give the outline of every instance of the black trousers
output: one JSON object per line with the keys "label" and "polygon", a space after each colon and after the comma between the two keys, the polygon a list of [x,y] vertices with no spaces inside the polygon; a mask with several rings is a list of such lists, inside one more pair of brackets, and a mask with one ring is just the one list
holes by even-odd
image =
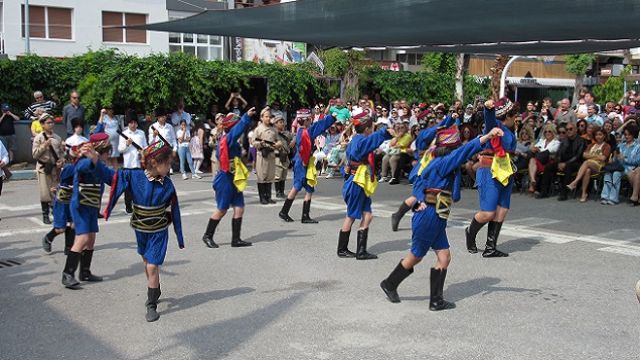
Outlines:
{"label": "black trousers", "polygon": [[[558,162],[552,162],[545,165],[544,172],[541,177],[540,186],[540,191],[543,195],[547,195],[547,196],[551,194],[551,186],[553,186],[554,179],[556,179],[558,170]],[[578,171],[581,165],[581,162],[568,163],[563,172],[564,175],[559,179],[560,185],[561,185],[559,191],[561,195],[566,195],[568,191],[566,187],[575,177],[576,172]]]}

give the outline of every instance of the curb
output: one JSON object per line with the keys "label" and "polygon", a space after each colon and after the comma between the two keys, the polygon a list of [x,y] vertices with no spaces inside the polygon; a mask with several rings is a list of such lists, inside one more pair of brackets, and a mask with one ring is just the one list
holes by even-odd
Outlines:
{"label": "curb", "polygon": [[10,179],[10,181],[23,180],[32,180],[37,178],[35,170],[14,170]]}

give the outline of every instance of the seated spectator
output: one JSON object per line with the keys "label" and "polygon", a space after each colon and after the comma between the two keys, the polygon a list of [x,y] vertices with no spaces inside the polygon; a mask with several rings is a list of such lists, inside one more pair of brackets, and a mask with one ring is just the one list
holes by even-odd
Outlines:
{"label": "seated spectator", "polygon": [[57,104],[50,100],[45,100],[43,93],[40,91],[35,91],[33,94],[35,102],[30,105],[24,112],[25,118],[33,120],[34,118],[38,119],[39,115],[35,113],[37,109],[43,109],[47,113],[53,115],[53,111]]}
{"label": "seated spectator", "polygon": [[586,120],[582,119],[577,122],[577,132],[578,136],[588,141],[591,141],[587,132],[587,124]]}
{"label": "seated spectator", "polygon": [[401,123],[395,126],[396,136],[389,142],[389,149],[383,158],[382,163],[382,170],[380,183],[388,181],[390,185],[398,184],[402,169],[411,161],[411,157],[408,153],[409,146],[410,146],[413,139],[407,128],[406,123]]}
{"label": "seated spectator", "polygon": [[[533,194],[536,191],[537,179],[540,173],[541,173],[547,170],[545,168],[555,163],[555,156],[560,146],[560,142],[557,138],[556,126],[550,123],[544,127],[543,137],[535,143],[535,145],[530,148],[531,153],[531,157],[528,164],[529,176],[530,181],[528,191]],[[540,193],[536,193],[536,197],[540,197]]]}
{"label": "seated spectator", "polygon": [[544,167],[543,175],[541,176],[540,193],[535,196],[539,198],[548,196],[551,192],[551,187],[556,174],[561,177],[560,182],[560,192],[558,198],[559,202],[567,200],[567,190],[566,186],[573,178],[573,174],[577,172],[582,162],[582,155],[586,146],[585,140],[578,136],[576,124],[569,122],[566,126],[566,138],[560,144],[556,157],[556,161],[549,161]]}
{"label": "seated spectator", "polygon": [[607,120],[604,125],[603,128],[605,135],[605,140],[609,145],[612,150],[617,148],[617,142],[615,132],[613,129],[613,124],[612,120]]}
{"label": "seated spectator", "polygon": [[595,132],[595,143],[589,144],[584,153],[583,154],[584,161],[578,171],[576,178],[571,183],[567,185],[568,189],[574,191],[580,181],[582,184],[582,190],[580,202],[586,202],[588,195],[587,191],[590,181],[591,174],[599,174],[609,157],[611,150],[610,146],[605,141],[606,136],[603,129],[597,129]]}
{"label": "seated spectator", "polygon": [[588,115],[585,119],[588,124],[593,124],[597,126],[598,127],[602,127],[604,123],[604,121],[598,114],[598,109],[596,104],[591,104],[587,106],[587,115]]}
{"label": "seated spectator", "polygon": [[632,194],[630,200],[634,206],[639,205],[638,193],[640,189],[640,170],[637,169],[640,164],[640,144],[636,141],[639,131],[637,126],[634,124],[625,128],[623,133],[625,141],[619,144],[614,156],[609,163],[603,168],[604,174],[604,183],[601,195],[601,204],[612,205],[618,204],[619,200],[619,194],[623,175],[627,176],[632,186]]}
{"label": "seated spectator", "polygon": [[518,136],[517,143],[513,159],[512,159],[514,163],[518,169],[523,169],[527,168],[531,154],[531,148],[533,140],[533,130],[527,125],[526,125],[519,130]]}
{"label": "seated spectator", "polygon": [[326,178],[332,178],[335,174],[335,170],[341,167],[345,160],[345,154],[346,148],[350,141],[352,134],[353,130],[353,126],[347,126],[341,133],[339,143],[335,146],[333,148],[328,157],[328,166],[327,174]]}

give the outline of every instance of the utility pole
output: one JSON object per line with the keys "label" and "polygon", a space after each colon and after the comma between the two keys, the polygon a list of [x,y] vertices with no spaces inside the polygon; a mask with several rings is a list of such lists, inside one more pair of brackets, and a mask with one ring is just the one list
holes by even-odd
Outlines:
{"label": "utility pole", "polygon": [[25,29],[25,52],[28,56],[30,53],[30,20],[29,16],[30,12],[29,7],[29,0],[25,0],[25,25],[24,23]]}

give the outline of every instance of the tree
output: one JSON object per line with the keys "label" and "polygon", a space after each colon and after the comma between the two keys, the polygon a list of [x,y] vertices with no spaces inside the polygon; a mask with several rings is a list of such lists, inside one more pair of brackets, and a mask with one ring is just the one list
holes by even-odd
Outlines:
{"label": "tree", "polygon": [[343,96],[347,99],[357,100],[359,96],[359,78],[365,67],[363,63],[364,57],[364,52],[352,50],[344,51],[337,48],[319,52],[319,56],[325,65],[325,75],[333,77],[339,77],[343,79],[344,89]]}
{"label": "tree", "polygon": [[595,59],[595,54],[578,54],[576,55],[571,55],[565,56],[565,67],[568,73],[575,74],[576,78],[573,99],[573,103],[576,103],[578,101],[580,90],[582,89],[584,77],[586,73],[592,65],[592,64]]}
{"label": "tree", "polygon": [[500,55],[495,58],[494,66],[490,68],[491,74],[491,95],[493,99],[499,99],[500,89],[501,77],[506,66],[510,58],[508,55]]}

